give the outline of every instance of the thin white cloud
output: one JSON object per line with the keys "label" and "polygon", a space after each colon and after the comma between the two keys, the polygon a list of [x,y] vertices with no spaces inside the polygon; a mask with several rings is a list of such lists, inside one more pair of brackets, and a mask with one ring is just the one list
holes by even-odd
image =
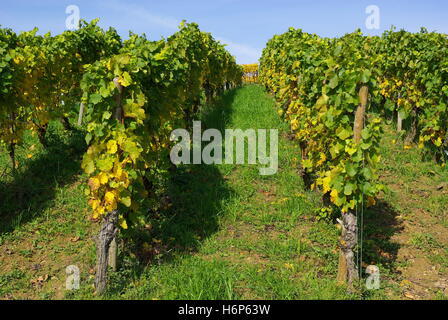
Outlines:
{"label": "thin white cloud", "polygon": [[174,18],[168,17],[159,16],[152,13],[143,7],[136,5],[121,3],[117,1],[105,1],[103,5],[113,10],[121,13],[133,18],[133,21],[143,21],[146,23],[152,24],[172,30],[177,30],[179,25],[181,21]]}
{"label": "thin white cloud", "polygon": [[[166,17],[154,14],[141,6],[122,3],[118,1],[110,0],[104,2],[103,6],[115,11],[119,12],[133,19],[133,21],[141,21],[174,31],[178,30],[178,27],[181,21],[171,17]],[[216,36],[215,38],[225,45],[226,43],[226,48],[230,53],[236,57],[238,63],[243,64],[256,63],[261,55],[261,49],[255,48],[244,44],[238,43]]]}
{"label": "thin white cloud", "polygon": [[261,55],[261,49],[254,48],[250,46],[244,44],[236,43],[226,39],[220,37],[216,37],[220,42],[227,45],[226,47],[229,52],[237,58],[237,62],[241,64],[257,63]]}

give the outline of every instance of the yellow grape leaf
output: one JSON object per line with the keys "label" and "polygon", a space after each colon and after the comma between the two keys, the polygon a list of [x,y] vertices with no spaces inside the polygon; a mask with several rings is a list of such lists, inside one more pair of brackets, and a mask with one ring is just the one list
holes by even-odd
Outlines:
{"label": "yellow grape leaf", "polygon": [[107,212],[110,212],[116,209],[117,209],[117,203],[118,202],[114,201],[112,203],[107,205],[106,208]]}
{"label": "yellow grape leaf", "polygon": [[356,153],[357,149],[353,147],[347,146],[346,145],[345,150],[351,157],[354,153]]}
{"label": "yellow grape leaf", "polygon": [[316,107],[319,108],[320,108],[325,105],[326,105],[329,99],[329,97],[325,94],[323,94],[318,100],[316,103]]}
{"label": "yellow grape leaf", "polygon": [[127,223],[125,219],[123,219],[120,224],[120,226],[124,229],[128,229],[128,227]]}
{"label": "yellow grape leaf", "polygon": [[112,70],[112,61],[113,60],[109,59],[106,64],[106,66],[108,70]]}
{"label": "yellow grape leaf", "polygon": [[356,205],[356,201],[352,199],[349,203],[348,205],[348,209],[349,208],[353,210],[354,209]]}
{"label": "yellow grape leaf", "polygon": [[334,204],[337,201],[338,197],[338,191],[335,189],[333,189],[330,195],[331,196],[331,200]]}
{"label": "yellow grape leaf", "polygon": [[120,178],[121,177],[123,172],[121,164],[118,162],[116,162],[113,169],[114,176],[117,178]]}
{"label": "yellow grape leaf", "polygon": [[103,206],[99,206],[94,210],[93,214],[93,218],[96,219],[101,215],[105,213],[105,208]]}
{"label": "yellow grape leaf", "polygon": [[[89,156],[84,155],[81,166],[87,174],[91,174],[95,171],[95,167],[93,159]],[[89,150],[91,150],[90,148]]]}
{"label": "yellow grape leaf", "polygon": [[325,154],[321,152],[320,155],[320,159],[317,163],[318,166],[323,164],[327,159],[327,158]]}
{"label": "yellow grape leaf", "polygon": [[291,128],[293,131],[297,130],[299,126],[298,121],[299,120],[295,119],[291,121]]}
{"label": "yellow grape leaf", "polygon": [[165,58],[163,52],[159,52],[161,53],[156,53],[158,54],[154,55],[154,59],[158,61],[161,60],[163,60]]}
{"label": "yellow grape leaf", "polygon": [[100,173],[98,177],[100,182],[102,185],[107,184],[108,180],[108,176],[107,173],[101,172],[103,173]]}
{"label": "yellow grape leaf", "polygon": [[132,79],[127,71],[123,72],[122,76],[119,77],[118,81],[122,86],[126,87],[132,84]]}
{"label": "yellow grape leaf", "polygon": [[138,104],[134,103],[128,103],[123,106],[125,117],[129,117],[134,118],[141,120],[144,120],[146,116],[145,115],[145,111],[142,107],[141,109]]}
{"label": "yellow grape leaf", "polygon": [[94,177],[95,178],[90,178],[88,182],[88,184],[91,189],[91,190],[95,190],[99,189],[100,185],[100,181],[99,179]]}
{"label": "yellow grape leaf", "polygon": [[92,199],[89,201],[89,205],[93,208],[91,209],[96,210],[98,207],[100,203],[100,201],[98,200]]}
{"label": "yellow grape leaf", "polygon": [[107,144],[107,152],[110,154],[115,154],[117,151],[117,142],[114,140],[109,140]]}
{"label": "yellow grape leaf", "polygon": [[128,152],[130,157],[132,160],[136,160],[140,155],[141,151],[138,145],[134,142],[130,140],[125,140],[122,146],[122,149],[126,152]]}
{"label": "yellow grape leaf", "polygon": [[107,172],[113,169],[113,163],[114,159],[110,157],[107,158],[95,160],[98,167],[98,169],[104,172]]}
{"label": "yellow grape leaf", "polygon": [[308,159],[304,159],[303,161],[302,159],[302,164],[303,168],[312,168],[313,166],[313,165],[312,161]]}
{"label": "yellow grape leaf", "polygon": [[105,195],[105,199],[106,203],[111,204],[114,202],[115,196],[113,192],[108,191]]}
{"label": "yellow grape leaf", "polygon": [[322,179],[323,193],[325,194],[331,190],[330,186],[331,178],[332,177],[326,177]]}

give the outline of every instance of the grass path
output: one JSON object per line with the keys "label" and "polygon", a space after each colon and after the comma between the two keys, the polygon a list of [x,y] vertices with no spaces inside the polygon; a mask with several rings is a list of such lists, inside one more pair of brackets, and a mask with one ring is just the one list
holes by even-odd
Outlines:
{"label": "grass path", "polygon": [[[166,204],[165,209],[156,215],[148,227],[151,237],[134,251],[127,247],[121,250],[119,272],[113,273],[107,298],[118,299],[376,299],[396,298],[401,299],[443,298],[448,269],[447,235],[448,221],[446,187],[439,190],[437,186],[448,179],[448,172],[428,162],[421,162],[417,150],[403,151],[400,143],[393,144],[394,135],[390,130],[385,137],[383,148],[384,163],[381,169],[381,179],[389,187],[375,207],[366,212],[365,263],[379,265],[382,272],[382,290],[363,292],[361,296],[350,295],[334,281],[337,268],[337,247],[338,231],[333,223],[315,219],[320,203],[318,194],[304,190],[298,171],[300,154],[296,143],[288,140],[288,126],[279,119],[272,100],[260,86],[252,85],[227,92],[215,106],[204,111],[201,119],[207,128],[279,129],[279,170],[275,176],[259,176],[259,165],[193,165],[180,167],[171,181],[167,195],[160,200]],[[56,150],[41,150],[34,137],[28,137],[24,148],[19,151],[19,159],[23,164],[15,180],[7,179],[0,181],[0,196],[8,200],[0,204],[0,299],[28,298],[61,298],[78,299],[93,298],[93,269],[95,258],[94,236],[98,226],[87,220],[88,211],[83,190],[84,176],[79,168],[81,141],[75,133],[69,137],[56,126],[53,138]],[[81,268],[81,291],[65,293],[65,267],[71,263]],[[8,159],[1,155],[0,163],[5,166]],[[14,201],[19,193],[24,202]],[[26,157],[33,148],[34,157]]]}
{"label": "grass path", "polygon": [[366,250],[371,262],[382,265],[385,271],[385,277],[393,289],[389,294],[392,298],[419,299],[447,299],[448,292],[448,169],[434,164],[432,159],[424,159],[423,151],[415,147],[410,150],[404,150],[403,142],[397,138],[397,134],[387,126],[381,149],[383,159],[380,171],[380,179],[387,188],[385,193],[380,196],[380,202],[368,213],[372,214],[367,221],[367,239]]}
{"label": "grass path", "polygon": [[[304,192],[302,182],[297,173],[298,151],[292,143],[286,139],[287,126],[277,116],[272,99],[258,86],[249,86],[228,93],[217,108],[205,113],[202,119],[209,128],[235,128],[244,129],[273,128],[279,130],[279,172],[272,176],[259,176],[259,165],[238,165],[196,166],[190,167],[189,179],[184,186],[174,192],[173,203],[183,204],[181,208],[174,208],[176,224],[164,229],[160,236],[165,238],[168,234],[193,251],[186,254],[177,253],[171,262],[149,267],[144,273],[144,281],[140,280],[131,288],[126,288],[124,297],[168,299],[324,299],[349,298],[342,289],[337,287],[333,280],[336,268],[336,247],[337,229],[331,224],[317,224],[312,221],[317,198],[315,194]],[[195,235],[199,243],[195,246],[191,240]],[[190,227],[178,229],[177,224]],[[192,236],[191,231],[197,228],[197,233]]]}

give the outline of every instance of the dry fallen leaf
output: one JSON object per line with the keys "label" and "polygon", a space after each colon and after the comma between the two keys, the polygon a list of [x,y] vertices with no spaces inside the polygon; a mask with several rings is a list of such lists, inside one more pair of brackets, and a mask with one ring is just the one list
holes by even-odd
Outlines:
{"label": "dry fallen leaf", "polygon": [[437,186],[437,190],[441,190],[448,186],[448,184],[446,183],[442,183]]}
{"label": "dry fallen leaf", "polygon": [[47,273],[46,275],[38,277],[37,279],[32,279],[30,282],[32,285],[39,288],[42,287],[44,282],[48,280],[49,276]]}
{"label": "dry fallen leaf", "polygon": [[404,280],[402,281],[401,281],[400,285],[403,286],[410,286],[413,284],[408,280]]}
{"label": "dry fallen leaf", "polygon": [[38,281],[44,282],[48,280],[49,276],[47,273],[46,275],[42,276],[41,275],[38,279]]}
{"label": "dry fallen leaf", "polygon": [[412,294],[408,292],[404,293],[405,297],[412,300],[417,300],[417,297]]}

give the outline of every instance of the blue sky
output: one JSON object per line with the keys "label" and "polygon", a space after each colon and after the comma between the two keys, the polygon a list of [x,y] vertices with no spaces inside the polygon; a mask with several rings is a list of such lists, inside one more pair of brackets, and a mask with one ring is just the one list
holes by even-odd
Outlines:
{"label": "blue sky", "polygon": [[[186,1],[162,0],[154,1],[132,0],[128,1],[118,0],[68,0],[43,0],[37,1],[21,0],[4,1],[0,13],[0,24],[4,27],[9,27],[17,31],[29,30],[36,26],[40,29],[40,34],[49,31],[55,34],[64,31],[67,15],[64,11],[68,5],[77,5],[80,9],[82,19],[89,20],[99,17],[101,27],[114,26],[124,38],[130,30],[137,33],[146,33],[149,38],[156,40],[176,32],[177,26],[182,19],[199,23],[202,30],[210,32],[218,39],[227,44],[229,51],[236,56],[239,63],[249,63],[257,61],[266,42],[275,34],[283,33],[291,26],[304,29],[304,31],[330,37],[339,36],[360,28],[367,34],[379,34],[392,25],[414,32],[419,30],[421,26],[444,33],[448,33],[448,1],[442,0],[309,0],[272,0],[268,1],[236,0],[214,0]],[[365,11],[368,5],[377,5],[380,9],[381,24],[379,30],[367,30],[364,23],[368,15]]]}

